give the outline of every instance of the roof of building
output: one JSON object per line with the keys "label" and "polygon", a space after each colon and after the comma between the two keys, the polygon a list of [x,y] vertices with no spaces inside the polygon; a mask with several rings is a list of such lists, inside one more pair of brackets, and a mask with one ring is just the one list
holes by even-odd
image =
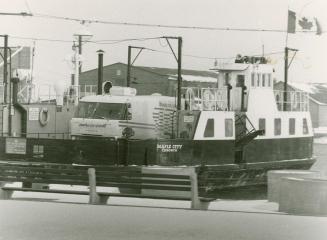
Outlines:
{"label": "roof of building", "polygon": [[[186,69],[182,69],[182,76],[183,80],[188,81],[210,82],[217,82],[217,78],[218,74],[212,71],[194,70]],[[137,66],[132,66],[133,69],[136,69],[154,74],[161,76],[166,76],[171,80],[176,80],[177,78],[177,68],[161,68],[157,67]],[[105,66],[104,65],[104,70],[111,67],[115,65],[123,65],[126,67],[125,63],[118,62],[113,64]],[[88,70],[91,71],[95,71],[98,69],[91,69],[93,70]]]}
{"label": "roof of building", "polygon": [[[294,82],[290,82],[287,84],[295,90],[303,91],[308,93],[310,98],[311,99],[315,102],[320,105],[327,105],[327,83],[312,83]],[[276,84],[284,84],[281,81]]]}

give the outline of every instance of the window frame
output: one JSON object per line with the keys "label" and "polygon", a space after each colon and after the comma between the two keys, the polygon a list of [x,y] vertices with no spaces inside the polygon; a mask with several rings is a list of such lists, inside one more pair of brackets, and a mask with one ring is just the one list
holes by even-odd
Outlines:
{"label": "window frame", "polygon": [[[296,133],[296,119],[294,118],[289,118],[289,135],[295,135]],[[292,123],[294,124],[291,124]],[[291,131],[292,130],[294,131]]]}
{"label": "window frame", "polygon": [[[266,118],[259,118],[258,121],[258,128],[259,130],[264,130],[263,134],[261,135],[264,136],[266,135]],[[263,121],[264,125],[263,123],[264,128],[262,129],[261,128],[260,126],[263,124],[261,124]]]}
{"label": "window frame", "polygon": [[206,138],[211,138],[215,136],[215,119],[213,118],[208,118],[206,122],[206,124],[204,130],[203,137]]}
{"label": "window frame", "polygon": [[307,118],[303,118],[302,121],[302,131],[303,135],[305,135],[309,134],[309,131]]}
{"label": "window frame", "polygon": [[233,119],[231,118],[225,118],[224,122],[225,126],[225,137],[233,137],[234,135]]}
{"label": "window frame", "polygon": [[282,122],[281,118],[274,118],[274,136],[280,136],[282,133]]}

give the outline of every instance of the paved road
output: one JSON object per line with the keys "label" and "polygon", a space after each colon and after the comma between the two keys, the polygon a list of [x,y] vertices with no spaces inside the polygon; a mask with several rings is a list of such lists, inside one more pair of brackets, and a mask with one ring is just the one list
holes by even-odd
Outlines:
{"label": "paved road", "polygon": [[41,202],[18,200],[1,200],[0,205],[0,240],[7,240],[63,240],[129,239],[155,240],[168,239],[213,239],[234,240],[238,239],[247,240],[279,240],[283,239],[292,240],[327,240],[327,217],[294,216],[268,213],[256,213],[233,211],[201,211],[178,209],[126,206],[95,206],[83,204]]}

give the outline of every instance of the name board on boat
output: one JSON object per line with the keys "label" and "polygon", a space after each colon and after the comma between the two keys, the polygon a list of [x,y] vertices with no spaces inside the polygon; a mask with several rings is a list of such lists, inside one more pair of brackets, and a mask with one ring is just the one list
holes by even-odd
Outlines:
{"label": "name board on boat", "polygon": [[194,121],[194,116],[192,115],[189,116],[185,115],[184,118],[184,123],[193,123]]}
{"label": "name board on boat", "polygon": [[6,142],[5,151],[7,154],[26,154],[26,139],[24,138],[8,138],[10,137],[6,138]]}
{"label": "name board on boat", "polygon": [[29,112],[28,113],[30,122],[31,121],[38,121],[39,119],[39,108],[35,107],[36,108],[29,108]]}
{"label": "name board on boat", "polygon": [[182,149],[183,145],[179,144],[157,144],[157,151],[164,152],[178,152]]}

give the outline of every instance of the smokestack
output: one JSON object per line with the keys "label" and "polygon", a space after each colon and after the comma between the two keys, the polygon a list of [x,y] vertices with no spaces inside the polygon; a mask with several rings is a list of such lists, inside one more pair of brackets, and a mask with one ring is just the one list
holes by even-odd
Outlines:
{"label": "smokestack", "polygon": [[102,94],[102,90],[103,76],[103,57],[104,51],[100,49],[100,50],[97,51],[98,55],[98,89],[97,94],[100,95]]}

